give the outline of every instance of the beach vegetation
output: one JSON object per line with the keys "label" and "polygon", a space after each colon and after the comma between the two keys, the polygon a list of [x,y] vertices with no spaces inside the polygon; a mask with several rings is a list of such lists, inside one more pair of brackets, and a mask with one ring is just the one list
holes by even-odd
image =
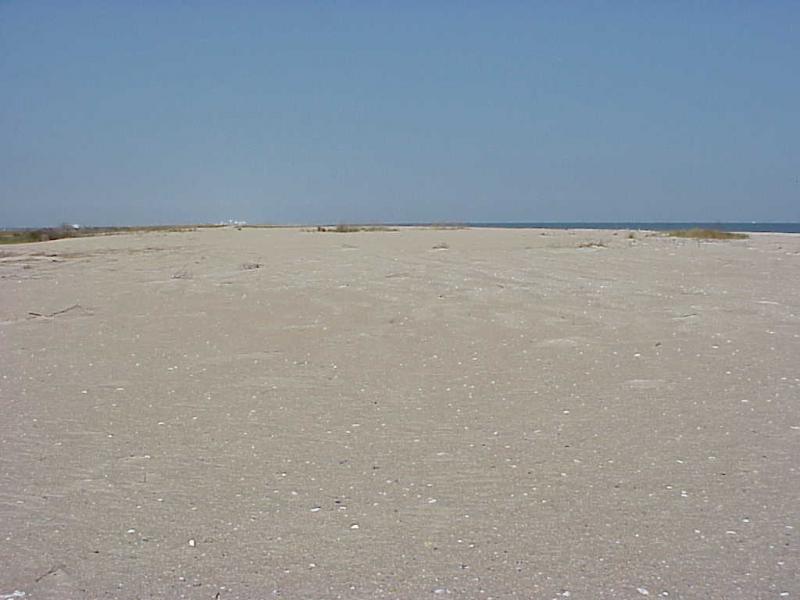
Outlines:
{"label": "beach vegetation", "polygon": [[317,226],[316,232],[337,233],[377,232],[389,232],[398,231],[396,228],[378,225],[358,225],[341,224],[334,226]]}
{"label": "beach vegetation", "polygon": [[750,236],[742,233],[725,231],[713,229],[699,228],[691,228],[689,229],[669,231],[667,235],[671,237],[682,238],[708,240],[733,240],[746,239]]}
{"label": "beach vegetation", "polygon": [[58,227],[0,230],[0,244],[11,244],[43,242],[69,238],[74,238],[123,233],[150,232],[179,232],[196,231],[196,226],[142,226],[120,227],[82,227],[74,225],[63,225]]}

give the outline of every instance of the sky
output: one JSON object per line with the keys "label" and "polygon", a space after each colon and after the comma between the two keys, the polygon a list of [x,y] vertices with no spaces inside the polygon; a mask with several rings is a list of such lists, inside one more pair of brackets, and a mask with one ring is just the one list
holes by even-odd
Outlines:
{"label": "sky", "polygon": [[257,223],[641,221],[800,221],[800,2],[457,2],[453,1],[273,2],[57,2],[0,0],[0,227],[47,226],[64,222],[97,225],[200,223],[234,219]]}

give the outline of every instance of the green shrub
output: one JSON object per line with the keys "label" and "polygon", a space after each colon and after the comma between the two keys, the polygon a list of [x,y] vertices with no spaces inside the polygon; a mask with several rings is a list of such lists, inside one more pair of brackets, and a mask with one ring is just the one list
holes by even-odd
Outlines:
{"label": "green shrub", "polygon": [[699,239],[727,240],[736,239],[747,239],[749,236],[745,234],[712,229],[694,228],[682,230],[675,230],[667,233],[668,236],[680,238]]}

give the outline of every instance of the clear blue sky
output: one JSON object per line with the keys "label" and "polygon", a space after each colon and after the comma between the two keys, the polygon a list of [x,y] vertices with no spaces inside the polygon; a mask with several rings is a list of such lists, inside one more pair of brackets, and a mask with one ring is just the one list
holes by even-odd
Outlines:
{"label": "clear blue sky", "polygon": [[279,223],[410,221],[751,221],[800,221],[800,2],[66,2],[0,1],[0,226],[206,222],[230,218]]}

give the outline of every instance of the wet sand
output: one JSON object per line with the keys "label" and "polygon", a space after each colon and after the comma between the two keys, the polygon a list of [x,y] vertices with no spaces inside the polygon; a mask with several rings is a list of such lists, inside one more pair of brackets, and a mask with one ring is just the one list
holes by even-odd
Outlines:
{"label": "wet sand", "polygon": [[339,234],[286,229],[227,229],[117,235],[0,247],[0,597],[49,598],[574,598],[797,598],[800,593],[800,235],[753,234],[748,240],[704,242],[608,231],[432,230]]}

